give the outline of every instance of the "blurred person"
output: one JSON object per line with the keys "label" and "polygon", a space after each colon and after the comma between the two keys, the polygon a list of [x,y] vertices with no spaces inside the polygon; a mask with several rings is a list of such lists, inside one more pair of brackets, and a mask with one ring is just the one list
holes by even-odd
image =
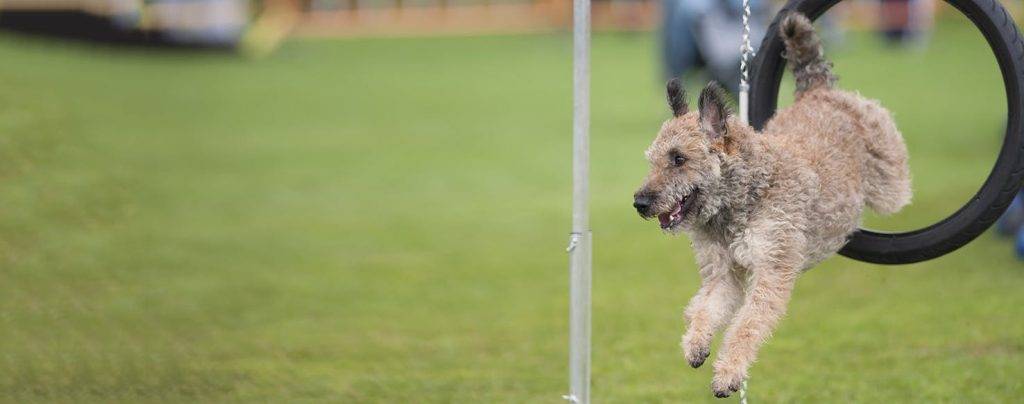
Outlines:
{"label": "blurred person", "polygon": [[880,0],[878,29],[883,38],[889,43],[895,45],[926,45],[934,20],[934,2],[930,0]]}
{"label": "blurred person", "polygon": [[[741,52],[743,7],[742,0],[665,0],[663,9],[662,52],[664,75],[666,79],[681,76],[696,69],[705,68],[711,79],[718,81],[734,93],[738,90]],[[766,27],[765,22],[769,16],[769,3],[763,0],[750,0],[751,14],[750,22],[751,32],[751,45],[756,49],[764,35]]]}
{"label": "blurred person", "polygon": [[1001,216],[997,222],[995,227],[997,234],[1006,237],[1011,237],[1015,239],[1014,245],[1014,249],[1018,258],[1024,260],[1024,191],[1019,191],[1007,209]]}

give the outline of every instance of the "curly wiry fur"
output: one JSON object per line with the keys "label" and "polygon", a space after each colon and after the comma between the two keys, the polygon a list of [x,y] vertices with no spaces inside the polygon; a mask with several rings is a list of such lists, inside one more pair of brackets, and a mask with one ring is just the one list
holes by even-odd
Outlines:
{"label": "curly wiry fur", "polygon": [[800,93],[818,87],[832,87],[837,80],[831,69],[833,64],[825,59],[822,45],[813,29],[810,21],[800,13],[790,13],[783,18],[780,24],[780,32],[786,48],[785,58],[791,63],[796,83],[796,91]]}
{"label": "curly wiry fur", "polygon": [[634,203],[643,218],[658,217],[664,230],[674,233],[684,230],[690,235],[703,283],[684,312],[689,327],[681,342],[686,359],[693,367],[701,366],[709,354],[711,341],[718,330],[725,327],[724,341],[714,365],[712,388],[716,396],[723,397],[738,389],[758,351],[783,315],[798,274],[837,252],[857,227],[865,205],[883,214],[894,213],[910,202],[911,191],[905,144],[888,112],[876,102],[834,88],[835,79],[810,22],[800,14],[787,15],[780,29],[798,85],[795,104],[778,112],[760,134],[730,115],[721,90],[712,83],[700,96],[698,110],[681,114],[665,122],[646,155],[652,167]]}

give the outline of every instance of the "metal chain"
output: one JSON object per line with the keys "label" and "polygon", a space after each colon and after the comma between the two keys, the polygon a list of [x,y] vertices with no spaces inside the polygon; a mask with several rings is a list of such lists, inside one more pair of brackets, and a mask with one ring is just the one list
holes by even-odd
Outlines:
{"label": "metal chain", "polygon": [[749,59],[753,52],[750,39],[750,23],[751,9],[749,0],[743,0],[742,27],[742,36],[740,70],[741,74],[740,83],[741,90],[749,90]]}
{"label": "metal chain", "polygon": [[750,6],[750,0],[743,0],[742,27],[742,34],[741,47],[739,95],[739,109],[741,121],[745,124],[749,124],[749,113],[748,109],[749,105],[749,58],[753,53],[753,49],[750,42],[750,17],[751,13]]}

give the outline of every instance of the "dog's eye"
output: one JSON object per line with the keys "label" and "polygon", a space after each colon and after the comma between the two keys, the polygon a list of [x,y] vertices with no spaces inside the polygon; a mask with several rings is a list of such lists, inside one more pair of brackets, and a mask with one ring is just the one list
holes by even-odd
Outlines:
{"label": "dog's eye", "polygon": [[670,160],[673,166],[678,167],[682,166],[686,161],[686,157],[676,152],[674,152],[670,154]]}

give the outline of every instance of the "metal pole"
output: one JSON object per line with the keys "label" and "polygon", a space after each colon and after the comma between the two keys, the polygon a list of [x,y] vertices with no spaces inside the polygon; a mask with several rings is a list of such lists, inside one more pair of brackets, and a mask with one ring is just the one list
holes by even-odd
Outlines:
{"label": "metal pole", "polygon": [[[742,5],[743,9],[742,20],[741,57],[740,69],[739,102],[739,110],[741,121],[744,125],[749,125],[749,59],[753,53],[753,49],[750,40],[750,0],[743,0]],[[748,404],[747,396],[748,380],[743,380],[739,393],[739,400],[740,404]]]}
{"label": "metal pole", "polygon": [[590,112],[589,108],[590,84],[590,0],[573,0],[574,7],[573,22],[573,104],[573,214],[571,238],[569,247],[570,261],[570,294],[569,367],[570,391],[564,398],[573,403],[589,404],[590,377],[591,293],[591,233],[589,227],[589,137]]}

